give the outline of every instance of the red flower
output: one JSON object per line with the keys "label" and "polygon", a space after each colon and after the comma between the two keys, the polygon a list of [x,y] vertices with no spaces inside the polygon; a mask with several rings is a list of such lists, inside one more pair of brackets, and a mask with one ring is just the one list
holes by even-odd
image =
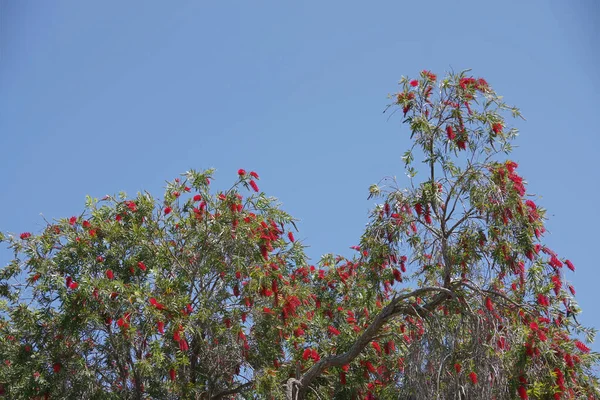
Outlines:
{"label": "red flower", "polygon": [[461,372],[461,368],[462,368],[460,363],[456,363],[454,364],[454,368],[456,372],[456,373],[460,373]]}
{"label": "red flower", "polygon": [[238,175],[241,176],[242,176],[246,175],[246,171],[243,169],[239,169],[238,171]]}
{"label": "red flower", "polygon": [[451,125],[447,125],[446,128],[447,136],[449,140],[454,140],[456,137],[456,135]]}
{"label": "red flower", "polygon": [[21,233],[20,236],[21,239],[24,240],[30,237],[31,237],[31,233],[27,232],[23,232],[25,233]]}
{"label": "red flower", "polygon": [[518,394],[521,399],[526,400],[529,398],[525,386],[519,386],[518,390]]}
{"label": "red flower", "polygon": [[77,217],[73,216],[70,218],[69,219],[69,223],[71,226],[75,225],[75,224],[77,221]]}
{"label": "red flower", "polygon": [[475,372],[471,372],[469,375],[469,377],[473,384],[477,384],[478,380],[477,374]]}
{"label": "red flower", "polygon": [[61,369],[61,364],[57,362],[53,364],[53,369],[54,373],[59,373]]}
{"label": "red flower", "polygon": [[164,214],[167,215],[170,213],[171,213],[172,209],[172,208],[168,206],[164,208]]}
{"label": "red flower", "polygon": [[575,346],[581,351],[584,353],[588,353],[590,352],[590,348],[585,345],[585,344],[578,340],[575,341]]}
{"label": "red flower", "polygon": [[274,313],[271,309],[267,307],[263,307],[263,312],[267,314],[274,314]]}
{"label": "red flower", "polygon": [[302,355],[302,357],[304,360],[308,360],[309,357],[310,359],[311,353],[311,349],[307,348],[308,349],[305,349]]}
{"label": "red flower", "polygon": [[492,302],[490,298],[488,297],[486,297],[485,303],[486,307],[490,312],[494,310],[494,307]]}
{"label": "red flower", "polygon": [[374,367],[370,361],[368,361],[365,363],[365,367],[366,365],[368,371],[372,373],[376,373],[377,371],[375,367]]}
{"label": "red flower", "polygon": [[251,171],[250,173],[250,177],[251,176],[256,179],[259,179],[259,175],[254,171]]}
{"label": "red flower", "polygon": [[185,339],[181,339],[179,342],[179,347],[182,352],[189,350],[189,345]]}
{"label": "red flower", "polygon": [[200,201],[201,201],[201,195],[197,194],[193,197],[193,201],[197,202]]}
{"label": "red flower", "polygon": [[417,87],[419,84],[418,80],[412,80],[411,82],[410,80],[410,85],[413,87]]}
{"label": "red flower", "polygon": [[146,271],[147,268],[145,264],[141,261],[137,263],[138,267],[143,271]]}
{"label": "red flower", "polygon": [[570,260],[565,260],[565,263],[570,270],[575,271],[575,268],[573,264]]}
{"label": "red flower", "polygon": [[169,371],[170,380],[173,381],[175,381],[176,377],[176,373],[175,369],[171,368]]}
{"label": "red flower", "polygon": [[371,342],[371,346],[379,353],[381,353],[381,348],[379,343],[377,342]]}
{"label": "red flower", "polygon": [[414,208],[415,208],[416,213],[420,216],[422,213],[423,208],[421,204],[420,203],[416,203]]}
{"label": "red flower", "polygon": [[427,70],[423,70],[421,73],[430,80],[433,81],[435,81],[437,78],[437,76],[431,72]]}
{"label": "red flower", "polygon": [[400,271],[398,269],[394,268],[392,272],[395,280],[399,282],[402,282],[402,277]]}
{"label": "red flower", "polygon": [[328,329],[329,334],[335,336],[339,335],[340,333],[340,331],[336,328],[333,326],[329,326]]}
{"label": "red flower", "polygon": [[538,304],[544,307],[548,307],[549,305],[549,299],[544,295],[540,293],[539,295],[538,293],[537,300]]}
{"label": "red flower", "polygon": [[112,270],[110,269],[109,268],[106,272],[106,277],[111,280],[114,279],[114,274]]}
{"label": "red flower", "polygon": [[503,127],[502,123],[498,123],[500,122],[492,124],[492,129],[495,134],[501,133],[503,128]]}
{"label": "red flower", "polygon": [[295,239],[293,234],[290,230],[288,233],[288,237],[291,242],[295,242]]}
{"label": "red flower", "polygon": [[255,192],[259,192],[259,189],[255,181],[253,180],[251,180],[250,183],[250,185]]}
{"label": "red flower", "polygon": [[320,359],[320,357],[317,351],[313,349],[311,351],[311,359],[312,357],[313,361],[318,362]]}
{"label": "red flower", "polygon": [[164,329],[165,325],[164,322],[160,321],[157,322],[157,327],[158,331],[160,334],[164,334]]}
{"label": "red flower", "polygon": [[160,310],[164,310],[165,309],[164,305],[160,303],[154,298],[150,298],[149,301],[150,303],[158,309]]}

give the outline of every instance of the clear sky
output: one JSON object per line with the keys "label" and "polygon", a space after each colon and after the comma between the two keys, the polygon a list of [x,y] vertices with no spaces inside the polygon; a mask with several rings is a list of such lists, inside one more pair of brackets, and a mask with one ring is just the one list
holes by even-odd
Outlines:
{"label": "clear sky", "polygon": [[[600,328],[599,286],[600,214],[595,208],[600,194],[598,174],[600,89],[599,80],[599,5],[595,0],[414,1],[161,1],[1,0],[0,5],[0,231],[37,231],[45,225],[40,212],[49,220],[81,213],[86,194],[98,197],[123,190],[131,194],[146,189],[160,197],[164,182],[191,168],[217,168],[217,185],[226,186],[235,180],[238,167],[259,172],[261,189],[281,200],[286,210],[301,220],[299,235],[315,262],[323,252],[350,254],[348,247],[357,243],[367,220],[369,185],[394,174],[404,183],[401,154],[409,146],[409,132],[399,118],[381,114],[402,75],[416,76],[423,68],[442,75],[445,71],[472,68],[474,75],[484,77],[508,103],[520,107],[527,121],[516,123],[521,132],[513,158],[520,164],[519,172],[529,181],[529,192],[542,196],[538,202],[549,210],[547,243],[560,255],[572,259],[578,271],[571,275],[583,310],[580,320],[586,325]],[[8,262],[10,254],[2,247],[0,263]]]}

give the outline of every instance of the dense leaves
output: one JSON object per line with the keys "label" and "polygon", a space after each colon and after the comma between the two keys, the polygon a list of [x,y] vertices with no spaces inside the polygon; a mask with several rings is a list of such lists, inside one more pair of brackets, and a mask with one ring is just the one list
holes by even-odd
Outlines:
{"label": "dense leaves", "polygon": [[370,197],[379,200],[351,259],[326,253],[316,265],[310,265],[294,235],[294,220],[258,189],[258,173],[237,170],[237,182],[226,192],[211,191],[211,171],[192,171],[169,183],[162,201],[147,194],[88,199],[84,213],[48,224],[44,232],[5,237],[16,256],[0,273],[1,316],[0,325],[0,389],[8,398],[188,398],[207,399],[244,398],[364,398],[368,399],[493,398],[598,398],[598,383],[592,372],[599,359],[584,342],[593,340],[594,331],[580,326],[575,318],[579,311],[567,276],[575,265],[543,244],[545,210],[530,197],[515,162],[503,158],[518,133],[504,119],[510,114],[519,117],[519,110],[505,105],[485,80],[455,73],[439,81],[435,74],[424,70],[418,79],[403,78],[391,108],[402,113],[414,145],[402,156],[410,183],[404,189],[391,177],[369,188]]}

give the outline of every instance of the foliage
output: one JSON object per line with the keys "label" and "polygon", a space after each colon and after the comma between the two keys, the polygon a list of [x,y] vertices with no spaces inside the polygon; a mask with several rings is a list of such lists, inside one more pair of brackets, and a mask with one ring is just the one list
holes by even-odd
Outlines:
{"label": "foliage", "polygon": [[[449,75],[440,81],[430,71],[423,71],[418,79],[403,78],[391,108],[402,112],[411,132],[412,148],[402,156],[411,185],[402,190],[392,177],[370,187],[370,196],[379,199],[353,258],[325,254],[316,267],[308,264],[302,245],[294,239],[294,220],[272,199],[259,192],[256,173],[239,170],[237,182],[226,192],[211,193],[212,171],[190,171],[167,185],[163,201],[143,193],[131,199],[124,195],[88,200],[83,214],[49,223],[42,233],[2,237],[14,252],[14,260],[0,271],[1,318],[0,323],[0,389],[9,398],[149,399],[304,398],[428,399],[597,398],[599,384],[592,371],[599,358],[578,337],[591,342],[595,332],[578,324],[574,288],[567,283],[566,270],[575,266],[543,244],[545,210],[528,196],[515,162],[500,158],[509,152],[517,131],[506,124],[505,115],[520,116],[518,109],[507,106],[485,80],[472,78],[465,72]],[[417,171],[416,159],[421,159],[425,173]]]}

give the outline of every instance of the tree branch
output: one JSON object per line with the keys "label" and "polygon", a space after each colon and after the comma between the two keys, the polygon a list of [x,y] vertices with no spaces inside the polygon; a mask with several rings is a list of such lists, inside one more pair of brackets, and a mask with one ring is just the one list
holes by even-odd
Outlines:
{"label": "tree branch", "polygon": [[[330,356],[322,359],[316,363],[298,380],[288,381],[287,386],[290,391],[292,384],[298,386],[301,398],[309,386],[326,368],[334,366],[342,366],[348,364],[360,354],[364,349],[373,339],[384,324],[394,317],[401,314],[426,318],[429,313],[450,296],[454,295],[453,291],[447,288],[439,287],[425,287],[395,298],[379,313],[375,319],[358,338],[348,351],[342,354]],[[428,303],[421,307],[416,308],[411,304],[401,304],[402,301],[410,298],[419,296],[431,292],[438,292],[438,294]]]}

